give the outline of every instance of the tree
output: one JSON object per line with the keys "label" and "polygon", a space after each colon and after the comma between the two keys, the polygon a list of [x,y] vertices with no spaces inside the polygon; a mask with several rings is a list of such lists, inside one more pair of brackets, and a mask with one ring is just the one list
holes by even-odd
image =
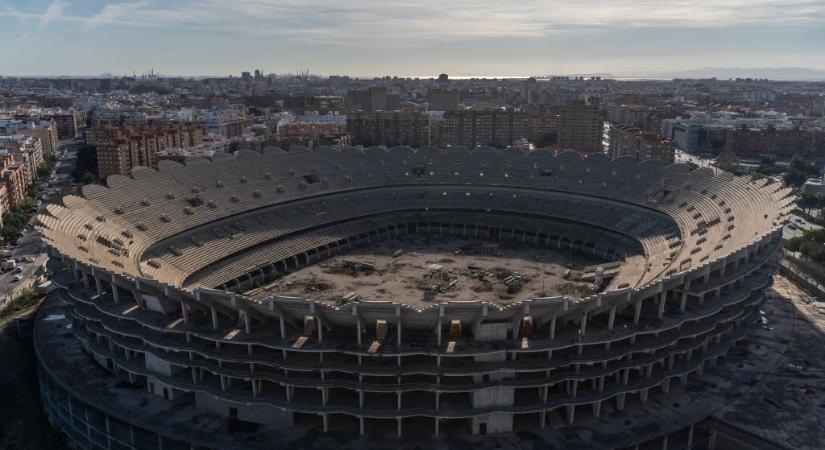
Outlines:
{"label": "tree", "polygon": [[735,173],[739,165],[739,161],[735,153],[731,151],[723,151],[717,158],[717,163],[718,167],[727,172]]}
{"label": "tree", "polygon": [[74,179],[78,181],[86,182],[91,179],[94,183],[97,179],[98,167],[98,161],[96,147],[85,145],[78,150],[77,155],[76,169],[73,174]]}
{"label": "tree", "polygon": [[785,185],[797,191],[801,189],[805,184],[807,180],[807,175],[803,172],[793,167],[783,175],[783,180]]}
{"label": "tree", "polygon": [[798,204],[801,209],[810,214],[812,208],[816,208],[821,206],[822,202],[822,194],[803,191],[800,195],[798,200]]}

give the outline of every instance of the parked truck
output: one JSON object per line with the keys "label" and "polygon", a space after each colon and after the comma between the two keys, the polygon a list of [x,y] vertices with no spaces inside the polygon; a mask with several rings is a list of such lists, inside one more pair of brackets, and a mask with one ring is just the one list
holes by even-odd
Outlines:
{"label": "parked truck", "polygon": [[3,270],[6,271],[14,270],[16,266],[16,261],[13,259],[8,259],[3,262]]}

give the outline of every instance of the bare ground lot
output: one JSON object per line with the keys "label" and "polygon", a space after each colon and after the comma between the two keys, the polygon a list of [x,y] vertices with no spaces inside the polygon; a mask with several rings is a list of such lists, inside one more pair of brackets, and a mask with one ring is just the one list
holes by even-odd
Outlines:
{"label": "bare ground lot", "polygon": [[499,303],[508,303],[518,299],[564,295],[583,298],[598,289],[589,282],[578,281],[586,267],[597,265],[605,261],[568,252],[511,243],[496,243],[460,239],[438,240],[428,236],[410,236],[400,239],[390,240],[365,248],[361,248],[292,273],[263,287],[261,294],[268,295],[274,293],[339,303],[356,300],[386,300],[410,304],[419,307],[448,300],[481,300]]}

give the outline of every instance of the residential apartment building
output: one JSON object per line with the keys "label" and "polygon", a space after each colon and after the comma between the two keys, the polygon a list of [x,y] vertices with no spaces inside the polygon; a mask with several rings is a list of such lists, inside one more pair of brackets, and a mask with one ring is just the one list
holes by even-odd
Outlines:
{"label": "residential apartment building", "polygon": [[428,93],[429,107],[429,111],[453,111],[458,110],[460,101],[460,93],[458,89],[438,88],[431,88]]}
{"label": "residential apartment building", "polygon": [[388,93],[386,87],[382,86],[374,86],[361,90],[354,90],[348,91],[347,100],[350,111],[394,111],[400,108],[400,94]]}
{"label": "residential apartment building", "polygon": [[364,146],[383,145],[388,147],[397,146],[404,146],[419,147],[434,144],[431,139],[431,120],[429,115],[417,112],[399,111],[357,111],[347,115],[347,131],[351,134],[351,144]]}
{"label": "residential apartment building", "polygon": [[439,145],[451,145],[473,147],[480,145],[487,145],[499,148],[503,148],[511,146],[520,139],[525,139],[540,146],[544,146],[550,144],[557,131],[557,123],[556,116],[549,113],[531,112],[509,109],[493,108],[495,109],[469,109],[445,112],[442,125],[441,137]]}
{"label": "residential apartment building", "polygon": [[28,187],[30,183],[29,174],[25,166],[18,162],[14,154],[5,150],[0,150],[0,173],[2,173],[2,178],[0,181],[5,186],[9,209],[17,208],[22,203],[26,196]]}
{"label": "residential apartment building", "polygon": [[735,153],[738,157],[754,159],[765,157],[787,160],[798,154],[806,158],[821,159],[825,158],[825,130],[804,130],[797,127],[785,129],[779,129],[771,126],[761,129],[742,127],[727,129],[725,135],[725,150]]}
{"label": "residential apartment building", "polygon": [[598,106],[581,102],[562,105],[559,112],[558,127],[558,147],[562,150],[570,149],[584,153],[601,152],[602,128],[602,117]]}
{"label": "residential apartment building", "polygon": [[608,140],[607,153],[612,158],[627,156],[634,157],[638,162],[650,159],[658,159],[668,164],[674,163],[675,157],[675,145],[672,140],[666,139],[657,133],[651,133],[627,124],[606,124]]}
{"label": "residential apartment building", "polygon": [[349,143],[349,136],[346,130],[346,124],[330,123],[317,123],[295,122],[291,123],[279,124],[275,138],[275,144],[283,149],[287,149],[293,145],[307,146],[311,148],[320,145],[344,145]]}
{"label": "residential apartment building", "polygon": [[4,226],[3,225],[3,217],[6,213],[10,211],[9,199],[8,194],[8,189],[6,184],[2,178],[0,178],[0,227]]}
{"label": "residential apartment building", "polygon": [[157,168],[157,154],[168,149],[177,148],[184,149],[197,148],[203,146],[203,132],[200,127],[190,124],[185,124],[167,123],[169,124],[150,124],[130,126],[95,128],[86,130],[86,144],[96,147],[98,159],[98,174],[101,179],[113,174],[129,175],[133,167],[141,166]]}
{"label": "residential apartment building", "polygon": [[59,149],[59,135],[56,121],[52,120],[39,120],[27,122],[24,128],[18,130],[18,133],[25,136],[30,136],[41,140],[44,155],[52,155],[57,153]]}

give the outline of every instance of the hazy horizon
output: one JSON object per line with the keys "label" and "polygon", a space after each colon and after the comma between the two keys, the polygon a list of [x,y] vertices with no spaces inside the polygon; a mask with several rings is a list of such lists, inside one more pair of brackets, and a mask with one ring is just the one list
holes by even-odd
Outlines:
{"label": "hazy horizon", "polygon": [[702,68],[802,68],[825,72],[825,1],[801,0],[789,4],[778,0],[690,1],[673,4],[647,0],[613,2],[608,5],[594,0],[575,2],[528,0],[513,4],[490,0],[453,2],[448,9],[434,0],[413,3],[391,0],[378,3],[365,0],[304,2],[296,0],[181,0],[173,2],[154,0],[114,1],[82,0],[6,0],[0,8],[0,37],[9,43],[0,72],[4,76],[94,76],[106,73],[117,75],[153,69],[162,74],[188,76],[223,76],[260,68],[266,73],[290,73],[302,68],[321,75],[344,74],[361,77],[401,74],[424,77],[447,73],[454,77],[608,73],[625,77],[696,70]]}

